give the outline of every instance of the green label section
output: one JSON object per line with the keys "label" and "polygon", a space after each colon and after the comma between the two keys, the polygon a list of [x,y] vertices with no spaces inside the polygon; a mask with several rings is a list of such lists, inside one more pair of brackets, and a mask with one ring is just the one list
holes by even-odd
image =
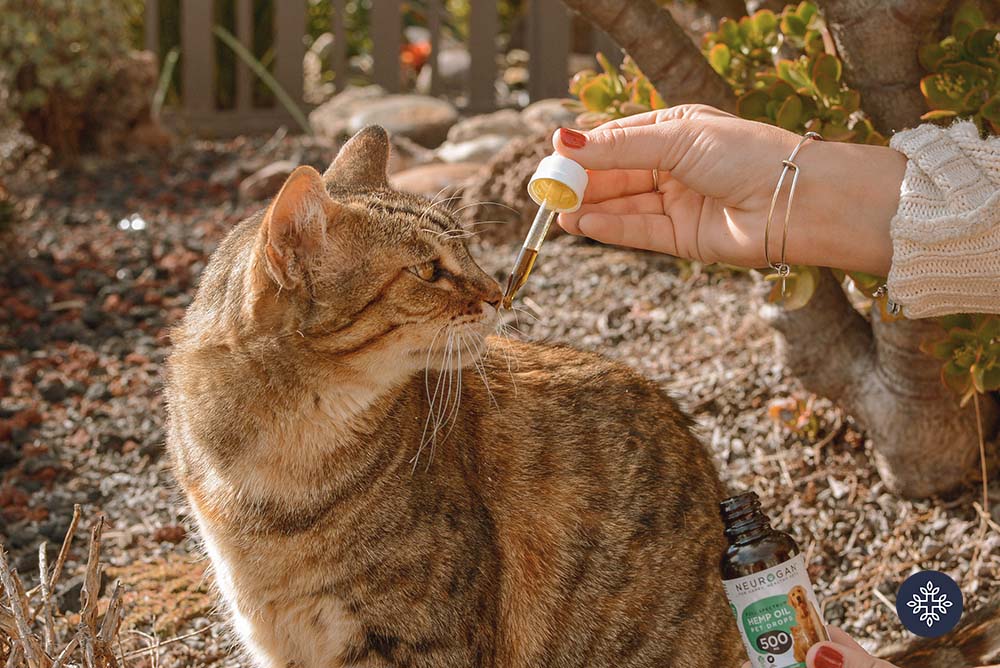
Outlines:
{"label": "green label section", "polygon": [[[788,604],[788,597],[783,595],[761,599],[744,609],[741,620],[744,632],[749,643],[762,654],[782,655],[793,649],[793,639],[790,628],[796,624],[796,613]],[[805,668],[805,663],[791,663],[789,668]]]}

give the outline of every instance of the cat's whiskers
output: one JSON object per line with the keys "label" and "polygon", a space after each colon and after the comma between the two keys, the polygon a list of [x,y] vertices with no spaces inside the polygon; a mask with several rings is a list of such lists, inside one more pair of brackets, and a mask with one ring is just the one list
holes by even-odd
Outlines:
{"label": "cat's whiskers", "polygon": [[[456,347],[457,357],[454,394],[450,382],[449,384],[449,398],[454,397],[452,401],[452,408],[447,412],[442,425],[447,425],[450,421],[450,426],[442,439],[440,439],[440,443],[444,443],[450,435],[458,421],[457,418],[461,402],[462,388],[462,351],[461,347],[462,335],[457,329],[454,333],[458,340],[459,345]],[[431,444],[431,449],[427,464],[428,471],[433,460],[438,442],[436,439]],[[451,380],[453,374],[449,373],[449,379]]]}
{"label": "cat's whiskers", "polygon": [[512,207],[501,202],[493,201],[476,201],[462,206],[456,210],[451,212],[453,216],[457,216],[461,211],[474,206],[489,205],[499,206],[507,209],[516,214],[520,213]]}
{"label": "cat's whiskers", "polygon": [[[505,324],[502,321],[497,324],[497,333],[505,339],[507,345],[499,345],[501,351],[505,358],[507,368],[513,390],[516,398],[517,392],[517,388],[511,363],[511,338]],[[487,356],[489,353],[491,344],[487,343]],[[515,355],[515,362],[517,361]]]}
{"label": "cat's whiskers", "polygon": [[540,322],[540,318],[533,313],[528,309],[524,307],[513,305],[512,310],[516,313],[522,313],[533,319],[536,322]]}
{"label": "cat's whiskers", "polygon": [[[432,395],[427,380],[430,367],[430,357],[434,350],[433,345],[441,331],[445,331],[449,326],[442,326],[435,335],[428,353],[428,358],[425,373],[425,387],[428,398],[428,413],[421,436],[421,441],[415,454],[411,460],[415,472],[421,454],[428,440],[435,438],[438,427],[435,406],[442,384],[442,380],[445,369],[444,363],[451,345],[451,333],[449,329],[449,337],[442,354],[442,363],[438,371],[438,375]],[[430,434],[428,437],[428,429],[430,429]]]}
{"label": "cat's whiskers", "polygon": [[431,202],[423,211],[418,219],[418,224],[422,223],[428,213],[435,207],[453,200],[461,198],[461,193],[460,191],[446,198],[440,200],[436,199],[451,186],[445,186],[441,189],[440,189]]}
{"label": "cat's whiskers", "polygon": [[486,372],[482,346],[483,344],[477,343],[474,351],[473,346],[468,340],[463,340],[469,352],[475,368],[482,380],[486,391],[493,405],[499,410],[499,405],[490,387]]}

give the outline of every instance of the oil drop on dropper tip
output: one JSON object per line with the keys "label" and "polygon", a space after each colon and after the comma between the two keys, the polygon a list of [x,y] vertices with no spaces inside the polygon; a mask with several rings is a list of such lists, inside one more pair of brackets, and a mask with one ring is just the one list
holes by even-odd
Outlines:
{"label": "oil drop on dropper tip", "polygon": [[573,212],[580,208],[588,181],[587,171],[575,161],[554,153],[542,160],[528,184],[528,192],[533,201],[540,207],[533,221],[508,279],[502,306],[510,310],[515,294],[525,285],[552,222],[558,213]]}

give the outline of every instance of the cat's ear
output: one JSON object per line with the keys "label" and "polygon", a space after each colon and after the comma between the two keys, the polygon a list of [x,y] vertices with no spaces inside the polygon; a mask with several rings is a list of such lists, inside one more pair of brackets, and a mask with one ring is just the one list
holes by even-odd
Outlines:
{"label": "cat's ear", "polygon": [[354,135],[340,150],[338,154],[323,176],[324,181],[339,187],[355,187],[369,189],[373,188],[388,187],[387,171],[390,148],[390,144],[387,132],[381,126],[373,125],[364,128]]}
{"label": "cat's ear", "polygon": [[303,281],[305,264],[325,243],[328,226],[341,214],[341,205],[335,202],[327,192],[320,174],[311,166],[300,166],[293,171],[265,213],[261,236],[263,248],[262,259],[268,275],[282,288],[291,289]]}

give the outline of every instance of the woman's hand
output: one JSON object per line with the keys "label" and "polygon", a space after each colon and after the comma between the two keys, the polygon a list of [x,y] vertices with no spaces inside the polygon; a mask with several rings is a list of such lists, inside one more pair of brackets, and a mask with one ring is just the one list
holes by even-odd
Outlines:
{"label": "woman's hand", "polygon": [[[898,668],[883,660],[873,657],[844,632],[838,628],[828,627],[832,641],[819,643],[810,648],[807,657],[807,668]],[[750,661],[743,663],[743,668],[751,668]]]}
{"label": "woman's hand", "polygon": [[[607,243],[659,251],[686,258],[752,267],[765,267],[764,230],[768,209],[783,163],[802,137],[777,127],[745,120],[702,105],[684,105],[612,121],[585,133],[560,128],[554,137],[555,150],[585,166],[591,175],[583,207],[574,214],[560,214],[559,222],[567,231]],[[886,275],[891,257],[889,222],[896,211],[906,158],[889,148],[809,141],[794,161],[802,168],[789,224],[787,262],[826,266]],[[770,258],[777,263],[791,174],[787,175],[771,226]],[[654,191],[653,168],[657,170],[657,187]]]}

